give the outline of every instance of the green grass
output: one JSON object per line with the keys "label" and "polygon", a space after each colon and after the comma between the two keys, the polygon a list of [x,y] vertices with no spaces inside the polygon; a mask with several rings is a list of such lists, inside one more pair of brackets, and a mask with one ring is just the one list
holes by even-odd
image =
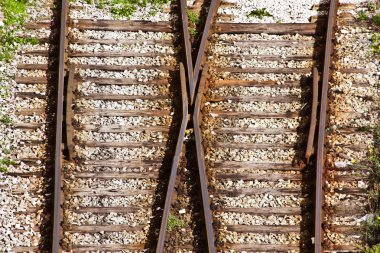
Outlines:
{"label": "green grass", "polygon": [[153,10],[149,11],[149,16],[153,16],[157,14],[158,9],[163,5],[171,2],[171,0],[99,0],[95,2],[94,0],[86,0],[86,3],[91,4],[95,4],[96,8],[103,9],[107,6],[110,6],[110,10],[112,14],[113,14],[115,18],[123,18],[121,17],[129,18],[136,12],[138,8],[147,7],[149,4],[152,5]]}
{"label": "green grass", "polygon": [[363,248],[361,248],[361,253],[380,253],[380,244],[376,244],[378,245],[375,245],[371,247],[367,246]]}
{"label": "green grass", "polygon": [[9,153],[10,155],[10,150],[7,148],[3,148],[3,153],[8,155]]}
{"label": "green grass", "polygon": [[367,5],[367,7],[370,12],[374,12],[377,8],[376,3],[372,2],[368,2]]}
{"label": "green grass", "polygon": [[26,17],[26,10],[27,0],[0,0],[0,6],[2,7],[2,11],[4,15],[4,21],[3,21],[6,26],[16,25],[19,24],[23,24],[24,20]]}
{"label": "green grass", "polygon": [[0,4],[4,17],[3,24],[5,25],[0,27],[0,61],[4,61],[9,62],[14,52],[17,48],[18,44],[27,44],[25,43],[37,44],[39,40],[32,38],[21,38],[16,36],[15,33],[20,30],[27,16],[26,10],[27,0],[0,0]]}
{"label": "green grass", "polygon": [[0,159],[0,172],[4,173],[8,172],[8,171],[7,167],[12,165],[16,165],[17,164],[13,161],[5,158],[4,159]]}
{"label": "green grass", "polygon": [[376,26],[379,26],[380,28],[380,13],[376,14],[376,15],[372,17],[372,24]]}
{"label": "green grass", "polygon": [[273,15],[269,13],[266,9],[267,8],[260,8],[262,9],[258,9],[252,10],[249,14],[248,12],[247,17],[258,17],[256,18],[263,19],[265,17],[273,17]]}
{"label": "green grass", "polygon": [[369,156],[368,167],[371,168],[370,182],[371,188],[367,195],[368,203],[367,205],[368,209],[368,216],[366,221],[362,222],[361,227],[363,246],[361,246],[361,251],[367,253],[379,253],[380,247],[379,243],[380,241],[380,189],[379,185],[380,181],[380,149],[377,147],[380,142],[380,125],[377,125],[372,131],[374,138],[374,144],[371,148],[369,152]]}
{"label": "green grass", "polygon": [[188,21],[193,24],[195,24],[195,25],[199,23],[199,14],[195,12],[188,10],[185,12],[187,13]]}
{"label": "green grass", "polygon": [[5,115],[0,118],[0,122],[6,125],[8,125],[12,123],[12,119],[9,117],[11,116]]}
{"label": "green grass", "polygon": [[361,21],[368,20],[368,16],[366,12],[362,10],[358,12],[358,19]]}
{"label": "green grass", "polygon": [[175,229],[184,227],[185,224],[184,221],[171,214],[170,214],[168,218],[167,229],[167,230],[169,233],[173,231]]}
{"label": "green grass", "polygon": [[136,6],[128,5],[123,5],[121,8],[117,7],[112,7],[111,9],[111,13],[115,15],[117,17],[125,17],[130,18],[137,9]]}
{"label": "green grass", "polygon": [[373,53],[378,54],[380,54],[380,33],[376,33],[372,35],[371,40],[371,44],[370,46],[373,52]]}

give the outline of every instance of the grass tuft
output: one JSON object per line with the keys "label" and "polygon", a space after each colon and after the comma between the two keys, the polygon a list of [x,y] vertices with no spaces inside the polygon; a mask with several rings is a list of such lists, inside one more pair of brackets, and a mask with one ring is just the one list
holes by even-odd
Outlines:
{"label": "grass tuft", "polygon": [[265,17],[273,17],[273,15],[269,13],[266,9],[267,8],[260,8],[262,9],[258,9],[252,10],[249,14],[248,12],[247,17],[258,17],[256,18],[263,19]]}
{"label": "grass tuft", "polygon": [[177,228],[181,228],[184,227],[185,224],[184,221],[171,214],[170,214],[168,218],[167,229],[167,230],[169,233],[173,231],[173,230]]}
{"label": "grass tuft", "polygon": [[362,10],[358,12],[358,20],[362,21],[367,20],[368,20],[368,16],[367,13],[363,10]]}
{"label": "grass tuft", "polygon": [[195,12],[188,10],[186,11],[189,22],[196,25],[197,24],[199,23],[199,14]]}
{"label": "grass tuft", "polygon": [[373,53],[378,54],[380,54],[380,33],[376,33],[374,34],[373,34],[370,40],[371,40],[371,44],[370,46],[373,52]]}
{"label": "grass tuft", "polygon": [[376,14],[376,15],[372,17],[372,21],[373,25],[378,26],[380,27],[380,13]]}

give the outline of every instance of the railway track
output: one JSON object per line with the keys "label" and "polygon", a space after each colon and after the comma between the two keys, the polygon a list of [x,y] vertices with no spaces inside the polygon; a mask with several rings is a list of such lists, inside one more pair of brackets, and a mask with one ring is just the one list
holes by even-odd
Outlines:
{"label": "railway track", "polygon": [[376,63],[378,59],[367,46],[374,30],[367,22],[358,22],[355,18],[360,8],[368,8],[364,5],[336,6],[338,14],[336,18],[337,28],[334,35],[335,41],[332,63],[328,105],[330,109],[327,115],[328,119],[326,123],[326,162],[324,167],[326,180],[323,186],[325,199],[324,206],[324,235],[322,247],[326,251],[358,251],[357,245],[363,244],[363,240],[368,244],[378,243],[378,235],[367,232],[363,224],[371,219],[369,213],[373,213],[375,203],[372,195],[377,187],[374,178],[372,160],[377,151],[377,141],[376,130],[378,126],[378,89],[374,84],[379,81],[375,74],[378,70]]}
{"label": "railway track", "polygon": [[313,23],[295,24],[233,24],[235,23],[216,22],[208,54],[210,69],[202,112],[202,140],[204,144],[204,152],[213,217],[216,249],[223,252],[250,251],[266,252],[271,251],[304,251],[312,248],[312,238],[313,196],[313,166],[308,163],[311,154],[313,143],[318,92],[318,70],[323,52],[319,46],[323,39],[322,28]]}
{"label": "railway track", "polygon": [[[367,66],[364,58],[360,58],[358,65],[347,62],[353,52],[345,53],[352,42],[344,39],[347,30],[354,31],[351,39],[361,43],[370,30],[356,25],[351,13],[357,6],[332,0],[327,4],[304,5],[296,3],[298,13],[285,15],[276,21],[277,13],[260,19],[247,16],[244,12],[253,3],[213,0],[203,6],[206,14],[196,46],[191,44],[186,0],[166,4],[159,10],[149,5],[140,7],[128,18],[116,17],[112,6],[98,6],[97,2],[62,0],[61,22],[44,20],[26,25],[28,33],[38,36],[39,44],[26,47],[21,57],[16,78],[16,119],[13,125],[15,134],[26,137],[16,144],[23,147],[15,171],[7,174],[26,187],[11,189],[14,196],[36,195],[35,202],[20,207],[15,215],[30,226],[11,233],[32,233],[33,242],[13,246],[15,252],[44,250],[52,244],[51,252],[146,252],[307,252],[354,251],[361,242],[359,228],[365,213],[365,195],[369,188],[368,145],[373,145],[374,132],[368,132],[364,127],[368,124],[375,128],[377,115],[366,94],[374,90],[376,65]],[[55,172],[54,187],[54,209],[50,211],[51,175],[53,167]],[[348,81],[353,81],[352,92],[343,87]],[[356,139],[362,140],[365,145],[357,145]],[[352,119],[365,114],[362,120]]]}
{"label": "railway track", "polygon": [[[54,145],[54,133],[55,125],[54,118],[55,112],[57,55],[53,52],[57,45],[58,39],[57,35],[53,28],[56,22],[53,6],[55,2],[46,0],[28,7],[29,16],[23,30],[18,31],[14,34],[23,40],[16,53],[17,57],[13,64],[5,64],[2,68],[7,68],[13,77],[12,87],[9,91],[14,95],[8,105],[14,111],[9,113],[9,131],[2,138],[1,145],[8,146],[8,151],[11,156],[11,167],[1,180],[2,188],[2,215],[1,220],[5,221],[2,229],[0,250],[20,252],[45,250],[51,234],[49,221],[51,212],[49,212],[51,201],[53,166],[52,152]],[[39,8],[46,9],[37,15]],[[1,96],[2,102],[8,96]],[[11,142],[7,143],[7,138],[11,138]]]}
{"label": "railway track", "polygon": [[[93,20],[75,18],[78,7],[73,4],[69,8],[68,61],[69,67],[66,112],[66,125],[68,152],[71,162],[66,164],[64,169],[63,200],[63,249],[68,251],[131,250],[143,250],[152,247],[156,235],[157,211],[163,198],[162,188],[164,176],[169,173],[174,141],[168,136],[175,136],[179,126],[177,122],[181,106],[175,93],[181,90],[180,84],[177,46],[178,40],[177,25],[174,19],[178,19],[178,14],[171,14],[170,20],[154,23],[147,21]],[[175,12],[169,9],[168,13]]]}

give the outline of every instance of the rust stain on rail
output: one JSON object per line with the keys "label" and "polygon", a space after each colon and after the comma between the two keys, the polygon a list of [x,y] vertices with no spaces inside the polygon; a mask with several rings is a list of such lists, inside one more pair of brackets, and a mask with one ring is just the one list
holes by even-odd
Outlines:
{"label": "rust stain on rail", "polygon": [[64,93],[65,65],[66,32],[67,14],[68,5],[67,0],[62,0],[61,5],[60,33],[59,52],[58,80],[57,108],[56,121],[55,146],[55,157],[54,168],[55,172],[54,181],[54,198],[53,221],[53,226],[52,245],[51,252],[55,253],[60,251],[61,213],[61,178],[62,156],[62,145],[61,147],[62,139],[63,107]]}
{"label": "rust stain on rail", "polygon": [[181,61],[180,66],[181,94],[182,98],[182,117],[181,126],[178,137],[176,147],[172,164],[170,176],[166,195],[165,202],[158,240],[156,251],[158,253],[164,252],[164,248],[167,226],[172,201],[175,182],[176,177],[178,169],[179,160],[181,156],[181,153],[185,137],[185,134],[189,118],[188,115],[188,99],[186,89],[186,78],[185,69],[183,64]]}
{"label": "rust stain on rail", "polygon": [[317,117],[318,97],[318,86],[319,76],[318,71],[316,67],[314,67],[313,70],[313,91],[312,109],[310,122],[310,126],[308,139],[305,157],[308,163],[311,156],[314,151],[313,149],[314,139],[317,121]]}
{"label": "rust stain on rail", "polygon": [[325,53],[323,69],[321,102],[320,113],[318,136],[317,157],[316,166],[316,186],[315,193],[316,191],[315,206],[315,230],[314,239],[315,247],[314,252],[319,253],[324,251],[322,243],[323,241],[323,231],[322,227],[323,217],[323,178],[325,158],[325,132],[327,113],[328,92],[330,71],[330,66],[332,57],[334,28],[336,18],[337,10],[336,11],[337,4],[337,0],[331,0],[330,3],[328,18],[328,23],[326,37]]}
{"label": "rust stain on rail", "polygon": [[212,220],[207,182],[206,168],[203,149],[202,146],[202,141],[201,134],[199,116],[200,118],[200,110],[203,94],[204,89],[208,72],[208,64],[205,64],[204,68],[203,68],[199,86],[195,103],[193,118],[194,130],[196,149],[197,161],[202,200],[203,211],[207,236],[208,252],[216,252],[215,245],[214,233],[213,229]]}

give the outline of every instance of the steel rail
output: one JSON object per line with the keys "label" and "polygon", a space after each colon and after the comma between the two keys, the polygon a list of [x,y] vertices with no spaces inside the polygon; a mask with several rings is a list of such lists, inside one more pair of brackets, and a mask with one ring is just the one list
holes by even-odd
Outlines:
{"label": "steel rail", "polygon": [[208,13],[204,29],[202,35],[202,37],[197,56],[194,69],[194,74],[193,72],[195,84],[196,83],[197,83],[200,71],[201,64],[203,59],[206,46],[211,29],[211,23],[215,15],[219,5],[219,0],[212,0]]}
{"label": "steel rail", "polygon": [[215,240],[212,222],[212,218],[211,213],[209,196],[207,186],[207,181],[206,168],[203,149],[202,146],[202,142],[199,117],[200,119],[200,109],[207,76],[208,72],[208,64],[206,63],[202,70],[202,73],[197,94],[194,108],[193,117],[194,132],[196,147],[197,162],[201,191],[202,202],[204,218],[206,230],[207,239],[208,247],[208,252],[212,253],[216,252],[215,245]]}
{"label": "steel rail", "polygon": [[72,122],[73,111],[72,107],[72,103],[74,96],[74,84],[75,68],[74,66],[70,66],[68,73],[68,79],[66,93],[66,118],[65,116],[66,122],[66,138],[68,154],[68,159],[69,161],[73,161],[74,155],[74,141],[73,143],[74,128]]}
{"label": "steel rail", "polygon": [[313,67],[313,93],[312,108],[310,121],[310,125],[308,139],[306,151],[305,156],[308,164],[309,160],[313,152],[313,148],[315,133],[317,121],[317,117],[318,97],[318,86],[319,76],[317,67]]}
{"label": "steel rail", "polygon": [[323,180],[325,157],[325,132],[327,113],[328,91],[329,87],[330,69],[333,47],[333,37],[337,8],[337,0],[331,0],[329,8],[327,31],[326,36],[325,53],[323,69],[322,86],[322,90],[320,112],[317,153],[316,170],[316,177],[315,216],[314,251],[316,253],[323,252],[323,230],[322,226],[323,218]]}
{"label": "steel rail", "polygon": [[164,208],[161,223],[159,235],[157,245],[156,252],[160,253],[164,252],[165,241],[168,219],[172,202],[173,194],[178,167],[179,161],[180,158],[188,122],[189,121],[188,110],[188,102],[186,82],[186,75],[184,66],[182,62],[180,64],[181,95],[182,99],[182,118],[181,125],[178,137],[174,156],[172,164],[170,176],[167,190]]}
{"label": "steel rail", "polygon": [[194,82],[193,69],[192,53],[192,49],[188,27],[187,6],[186,0],[180,0],[180,8],[181,12],[182,28],[184,41],[186,60],[186,65],[188,78],[189,88],[189,92],[191,104],[193,104],[195,91],[196,87],[196,82]]}
{"label": "steel rail", "polygon": [[62,155],[62,135],[63,113],[64,88],[65,70],[65,55],[66,35],[67,13],[67,0],[62,0],[61,5],[60,30],[59,55],[58,78],[57,106],[56,117],[55,149],[55,159],[54,168],[55,172],[54,179],[54,198],[53,221],[52,249],[52,253],[56,253],[60,251],[61,213],[61,177]]}

